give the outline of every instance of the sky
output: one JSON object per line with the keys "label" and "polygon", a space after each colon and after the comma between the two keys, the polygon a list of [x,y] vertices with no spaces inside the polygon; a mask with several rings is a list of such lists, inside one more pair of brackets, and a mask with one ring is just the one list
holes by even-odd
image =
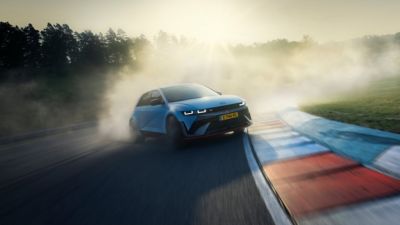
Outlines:
{"label": "sky", "polygon": [[15,25],[24,26],[30,23],[41,30],[47,23],[67,23],[73,30],[80,31],[89,29],[96,32],[106,32],[108,28],[121,29],[131,36],[143,34],[149,37],[156,35],[160,30],[180,36],[184,36],[201,40],[235,43],[244,43],[263,42],[279,38],[286,38],[290,40],[299,40],[304,35],[309,35],[318,42],[338,41],[350,39],[373,34],[388,34],[400,32],[400,0],[394,0],[198,0],[83,0],[68,0],[0,0],[0,21],[7,21]]}

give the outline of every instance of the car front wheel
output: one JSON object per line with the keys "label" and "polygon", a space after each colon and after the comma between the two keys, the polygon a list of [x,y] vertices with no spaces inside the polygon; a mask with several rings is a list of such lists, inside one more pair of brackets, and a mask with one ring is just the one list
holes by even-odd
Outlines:
{"label": "car front wheel", "polygon": [[245,133],[245,128],[240,128],[242,129],[239,129],[235,131],[234,130],[234,134],[239,135],[241,135]]}
{"label": "car front wheel", "polygon": [[180,124],[179,123],[175,117],[171,116],[169,116],[167,120],[167,138],[169,143],[176,146],[179,145],[181,145],[183,142],[183,135]]}

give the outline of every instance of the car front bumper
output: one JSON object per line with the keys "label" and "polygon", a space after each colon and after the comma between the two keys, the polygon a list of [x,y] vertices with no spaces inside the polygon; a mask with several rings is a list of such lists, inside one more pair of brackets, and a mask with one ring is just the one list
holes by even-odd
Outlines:
{"label": "car front bumper", "polygon": [[[243,106],[238,108],[234,109],[205,114],[203,115],[198,115],[196,120],[191,124],[190,128],[184,127],[184,134],[187,139],[199,137],[210,136],[221,134],[242,129],[251,125],[252,123],[250,114],[247,106]],[[221,116],[227,114],[237,112],[239,117],[221,121],[220,119]]]}

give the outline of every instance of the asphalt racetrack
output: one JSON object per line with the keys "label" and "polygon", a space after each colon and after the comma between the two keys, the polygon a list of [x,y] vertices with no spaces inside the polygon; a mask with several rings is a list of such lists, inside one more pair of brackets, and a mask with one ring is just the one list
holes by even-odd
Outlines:
{"label": "asphalt racetrack", "polygon": [[167,224],[174,225],[205,224],[228,225],[241,224],[273,224],[270,216],[256,186],[247,162],[242,141],[242,136],[236,135],[193,142],[183,150],[178,150],[168,147],[161,139],[150,139],[144,144],[135,144],[130,141],[113,141],[97,136],[94,127],[82,130],[14,143],[0,146],[0,225],[25,224],[52,224],[56,225],[103,224],[135,224],[140,225],[153,224],[158,225]]}

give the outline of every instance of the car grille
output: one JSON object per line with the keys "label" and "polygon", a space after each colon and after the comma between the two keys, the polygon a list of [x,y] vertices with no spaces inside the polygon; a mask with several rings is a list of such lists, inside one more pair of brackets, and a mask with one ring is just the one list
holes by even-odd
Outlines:
{"label": "car grille", "polygon": [[209,113],[223,111],[228,110],[235,109],[240,107],[239,103],[235,103],[237,104],[233,104],[221,106],[207,109],[207,110]]}

